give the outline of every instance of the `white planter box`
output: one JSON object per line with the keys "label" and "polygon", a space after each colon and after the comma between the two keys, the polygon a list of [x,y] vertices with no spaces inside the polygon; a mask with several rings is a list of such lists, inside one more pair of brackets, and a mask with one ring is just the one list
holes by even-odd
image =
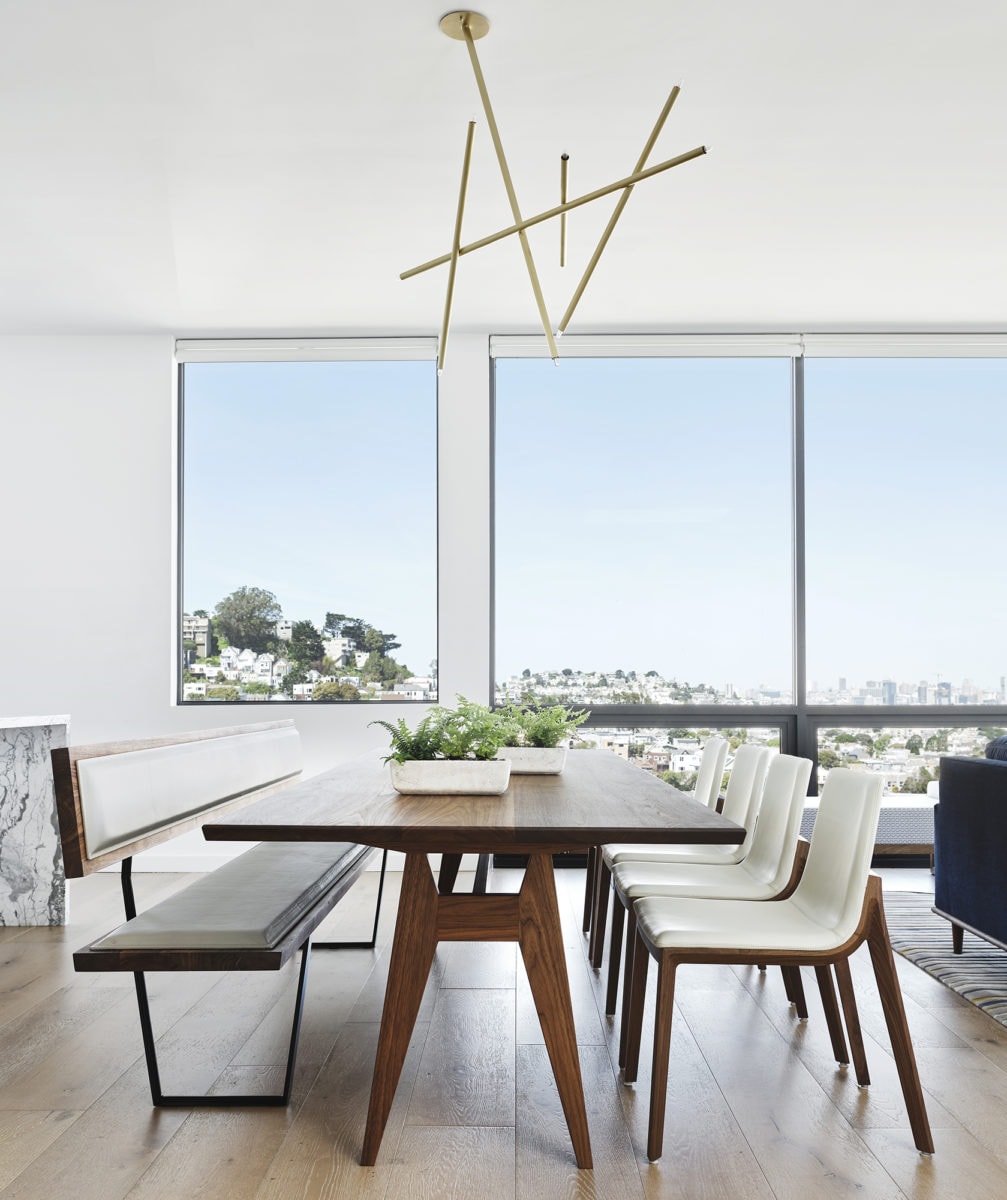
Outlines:
{"label": "white planter box", "polygon": [[558,774],[562,772],[565,762],[567,751],[566,747],[545,748],[541,747],[502,747],[497,754],[497,758],[510,760],[512,774]]}
{"label": "white planter box", "polygon": [[393,789],[401,793],[448,795],[501,794],[507,790],[512,765],[506,760],[441,760],[410,760],[403,763],[393,761],[389,764]]}

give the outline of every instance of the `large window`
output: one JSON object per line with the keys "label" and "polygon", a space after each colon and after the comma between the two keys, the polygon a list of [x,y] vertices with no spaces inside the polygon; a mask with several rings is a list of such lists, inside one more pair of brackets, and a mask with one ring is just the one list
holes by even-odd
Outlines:
{"label": "large window", "polygon": [[275,700],[436,700],[436,376],[433,360],[417,361],[186,361],[182,366],[181,401],[182,432],[179,687],[183,702]]}
{"label": "large window", "polygon": [[556,366],[500,339],[495,368],[494,537],[494,684],[498,698],[557,700],[590,707],[595,728],[747,727],[778,723],[783,751],[884,772],[893,791],[923,788],[940,752],[975,751],[985,730],[1007,725],[1007,665],[998,636],[1004,623],[1001,557],[996,541],[1007,517],[1001,450],[1007,439],[1007,342],[993,338],[804,335],[747,356],[734,345],[704,355],[687,348],[705,339],[637,339],[643,348],[606,355],[604,338],[591,339]]}
{"label": "large window", "polygon": [[807,499],[807,693],[810,703],[886,705],[1004,704],[1006,660],[998,634],[1004,625],[1004,565],[996,544],[1007,517],[1002,458],[1007,440],[1007,359],[869,359],[809,359],[804,371]]}
{"label": "large window", "polygon": [[530,693],[592,704],[652,704],[792,701],[791,440],[791,365],[787,358],[638,358],[563,360],[558,369],[549,360],[498,360],[495,393],[495,669],[498,694]]}

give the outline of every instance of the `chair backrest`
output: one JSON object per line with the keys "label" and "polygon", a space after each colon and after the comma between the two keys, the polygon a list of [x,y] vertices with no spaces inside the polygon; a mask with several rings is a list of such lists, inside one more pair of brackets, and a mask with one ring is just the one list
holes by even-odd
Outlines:
{"label": "chair backrest", "polygon": [[764,789],[747,855],[742,861],[742,867],[760,883],[772,886],[774,892],[782,891],[791,876],[804,806],[813,765],[811,760],[790,755],[778,754],[769,763]]}
{"label": "chair backrest", "polygon": [[768,747],[745,743],[737,747],[726,790],[723,811],[723,816],[748,829],[753,824],[761,802],[771,752]]}
{"label": "chair backrest", "polygon": [[877,829],[883,786],[883,778],[847,768],[832,768],[821,794],[806,865],[800,882],[792,897],[793,904],[813,920],[833,931],[842,941],[855,931],[861,912]]}
{"label": "chair backrest", "polygon": [[694,791],[694,798],[712,808],[716,806],[724,773],[728,744],[726,739],[714,737],[707,740],[704,747]]}

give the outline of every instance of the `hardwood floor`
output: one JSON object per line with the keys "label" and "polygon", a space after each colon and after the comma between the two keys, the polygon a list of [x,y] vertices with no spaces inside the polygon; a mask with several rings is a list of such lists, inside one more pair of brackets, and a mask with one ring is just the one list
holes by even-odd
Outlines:
{"label": "hardwood floor", "polygon": [[[1007,1191],[1007,1030],[901,959],[897,961],[937,1150],[931,1159],[914,1150],[866,950],[852,960],[873,1085],[858,1090],[851,1068],[836,1067],[813,979],[806,980],[811,1019],[800,1023],[785,999],[779,973],[744,968],[682,967],[676,992],[665,1156],[659,1165],[645,1161],[648,1073],[632,1088],[620,1084],[614,1065],[617,1027],[603,1016],[605,976],[589,969],[580,924],[584,872],[557,871],[595,1168],[577,1171],[524,971],[514,944],[444,944],[438,950],[375,1167],[358,1166],[399,876],[393,876],[378,951],[317,952],[312,958],[294,1098],[288,1110],[154,1110],[150,1103],[130,976],[74,974],[70,952],[120,921],[118,878],[101,874],[70,884],[71,925],[63,929],[0,929],[0,1200],[217,1200],[551,1198],[801,1200],[861,1195],[873,1200],[999,1200]],[[149,976],[166,1089],[275,1089],[285,1053],[293,985],[293,964],[279,974]],[[376,877],[367,873],[318,936],[355,937],[366,931]],[[188,876],[138,875],[140,904],[181,886]],[[926,889],[929,874],[890,870],[885,887]],[[490,888],[516,891],[517,872],[494,870]]]}

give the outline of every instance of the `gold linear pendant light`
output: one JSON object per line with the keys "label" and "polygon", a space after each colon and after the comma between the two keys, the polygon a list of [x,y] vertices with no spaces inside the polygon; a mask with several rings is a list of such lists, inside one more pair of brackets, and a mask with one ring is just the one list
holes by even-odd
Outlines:
{"label": "gold linear pendant light", "polygon": [[[636,183],[706,154],[706,146],[701,146],[650,167],[646,163],[680,90],[677,86],[673,88],[631,174],[613,183],[572,199],[567,199],[568,154],[561,155],[561,201],[559,206],[523,219],[474,42],[485,37],[490,27],[487,17],[471,11],[453,11],[440,18],[439,28],[449,37],[466,45],[513,217],[513,225],[465,245],[460,244],[475,122],[469,122],[451,252],[400,273],[403,280],[441,265],[450,264],[438,356],[438,374],[444,365],[457,264],[461,256],[517,233],[550,356],[558,363],[557,338],[564,332],[627,203]],[[530,227],[555,217],[560,216],[560,266],[566,266],[566,214],[573,209],[620,190],[621,195],[554,334],[526,231]]]}

